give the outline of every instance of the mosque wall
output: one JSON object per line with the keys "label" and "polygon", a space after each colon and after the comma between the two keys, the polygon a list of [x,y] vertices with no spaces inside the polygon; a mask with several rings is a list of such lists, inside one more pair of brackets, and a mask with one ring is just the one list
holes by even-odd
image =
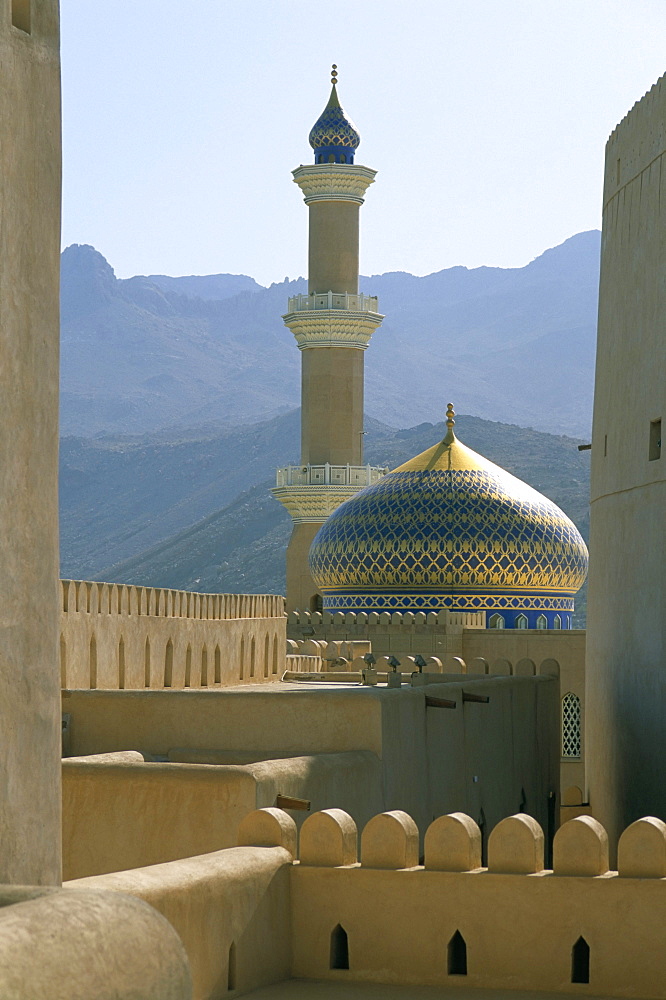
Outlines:
{"label": "mosque wall", "polygon": [[259,683],[278,679],[286,669],[284,599],[274,595],[212,595],[120,585],[61,580],[60,672],[62,689],[133,689],[194,688]]}
{"label": "mosque wall", "polygon": [[0,631],[0,728],[3,744],[0,780],[4,791],[0,813],[0,883],[56,884],[59,880],[60,796],[58,758],[59,734],[57,648],[58,513],[57,504],[60,203],[60,98],[58,0],[33,0],[32,4],[0,0],[0,179],[0,333],[2,409],[0,428],[0,467],[3,471],[0,504],[0,575],[3,622]]}
{"label": "mosque wall", "polygon": [[598,336],[591,469],[591,519],[587,646],[587,776],[592,810],[613,833],[638,816],[649,813],[666,818],[666,756],[663,752],[663,720],[666,713],[666,535],[663,528],[666,505],[666,453],[661,447],[662,421],[666,419],[666,385],[663,317],[666,305],[663,264],[666,254],[666,78],[662,77],[614,130],[606,146]]}

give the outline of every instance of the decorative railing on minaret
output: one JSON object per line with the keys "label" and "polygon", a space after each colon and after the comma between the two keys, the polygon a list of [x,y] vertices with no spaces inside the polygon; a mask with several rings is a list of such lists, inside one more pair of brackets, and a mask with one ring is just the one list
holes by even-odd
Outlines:
{"label": "decorative railing on minaret", "polygon": [[359,210],[376,171],[354,163],[354,154],[361,140],[358,132],[339,104],[336,87],[338,70],[333,65],[332,88],[328,104],[308,137],[315,154],[315,165],[301,166],[292,172],[309,210],[309,245],[308,294],[290,298],[284,321],[294,334],[302,356],[301,425],[301,465],[279,469],[273,495],[289,510],[294,523],[287,554],[287,609],[317,610],[320,598],[307,566],[310,543],[320,526],[338,505],[365,486],[373,484],[386,470],[363,465],[364,352],[373,333],[383,320],[376,298],[359,293]]}

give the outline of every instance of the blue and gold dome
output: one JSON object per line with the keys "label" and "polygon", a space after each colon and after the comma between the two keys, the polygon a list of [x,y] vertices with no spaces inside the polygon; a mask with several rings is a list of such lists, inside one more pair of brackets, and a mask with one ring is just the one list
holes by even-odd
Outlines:
{"label": "blue and gold dome", "polygon": [[354,124],[344,111],[339,102],[337,94],[337,70],[334,63],[332,70],[332,88],[328,103],[309,134],[309,142],[315,153],[315,164],[332,163],[353,163],[355,152],[360,143],[360,136]]}
{"label": "blue and gold dome", "polygon": [[310,551],[310,570],[323,598],[323,608],[330,611],[485,611],[487,626],[542,628],[570,627],[574,596],[586,579],[588,556],[586,545],[572,521],[552,501],[459,442],[453,431],[453,409],[449,403],[446,436],[442,442],[403,465],[343,503],[327,520],[315,536]]}

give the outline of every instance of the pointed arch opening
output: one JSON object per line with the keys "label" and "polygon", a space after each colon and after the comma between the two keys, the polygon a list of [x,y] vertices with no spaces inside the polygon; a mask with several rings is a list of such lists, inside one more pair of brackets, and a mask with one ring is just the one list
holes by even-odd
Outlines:
{"label": "pointed arch opening", "polygon": [[229,948],[228,957],[227,984],[227,990],[232,991],[236,989],[236,947],[235,942],[232,942]]}
{"label": "pointed arch opening", "polygon": [[572,948],[571,971],[571,983],[590,983],[590,949],[588,944],[585,939],[581,935]]}
{"label": "pointed arch opening", "polygon": [[239,677],[240,681],[244,679],[245,659],[245,637],[241,635],[240,650],[240,656]]}
{"label": "pointed arch opening", "polygon": [[338,924],[331,933],[330,944],[330,968],[349,970],[349,963],[348,936],[342,925]]}
{"label": "pointed arch opening", "polygon": [[278,642],[278,636],[274,634],[273,640],[272,663],[272,674],[277,676],[278,670],[278,651],[279,647]]}
{"label": "pointed arch opening", "polygon": [[125,644],[122,635],[119,640],[118,649],[118,686],[119,690],[123,690],[125,687]]}
{"label": "pointed arch opening", "polygon": [[554,618],[553,624],[553,628],[556,629],[561,629],[562,627],[562,619],[560,615],[556,614]]}
{"label": "pointed arch opening", "polygon": [[202,688],[208,686],[208,657],[207,646],[204,644],[202,648],[201,657],[201,678],[200,683]]}
{"label": "pointed arch opening", "polygon": [[488,624],[488,628],[501,629],[505,629],[505,620],[503,616],[497,613],[491,615]]}
{"label": "pointed arch opening", "polygon": [[270,659],[270,640],[268,635],[266,634],[264,644],[264,676],[266,679],[269,675]]}
{"label": "pointed arch opening", "polygon": [[527,616],[522,613],[516,616],[515,621],[514,627],[517,629],[528,629],[528,621]]}
{"label": "pointed arch opening", "polygon": [[89,647],[89,675],[90,689],[97,689],[97,646],[94,634],[91,637]]}
{"label": "pointed arch opening", "polygon": [[540,614],[536,620],[536,629],[544,630],[548,628],[548,624],[546,615]]}
{"label": "pointed arch opening", "polygon": [[447,967],[449,975],[467,975],[467,947],[464,939],[458,929],[449,941],[447,952]]}
{"label": "pointed arch opening", "polygon": [[190,688],[191,684],[192,654],[191,645],[192,644],[188,644],[186,652],[185,669],[185,673],[184,686]]}
{"label": "pointed arch opening", "polygon": [[214,656],[214,684],[221,684],[221,653],[219,645],[216,645]]}
{"label": "pointed arch opening", "polygon": [[164,678],[164,687],[169,689],[172,685],[173,675],[173,667],[174,651],[172,639],[169,639],[166,648],[165,655]]}
{"label": "pointed arch opening", "polygon": [[250,661],[250,677],[254,677],[255,675],[256,644],[256,640],[254,635],[251,640]]}
{"label": "pointed arch opening", "polygon": [[150,688],[151,684],[151,650],[149,637],[146,637],[146,640],[144,650],[144,688]]}
{"label": "pointed arch opening", "polygon": [[64,635],[61,634],[60,639],[60,668],[61,688],[65,689],[67,685],[67,662],[66,641]]}

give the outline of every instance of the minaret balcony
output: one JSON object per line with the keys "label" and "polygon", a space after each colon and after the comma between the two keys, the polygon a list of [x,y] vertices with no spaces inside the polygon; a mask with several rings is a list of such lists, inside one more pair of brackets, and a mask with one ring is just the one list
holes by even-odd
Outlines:
{"label": "minaret balcony", "polygon": [[312,293],[308,295],[297,295],[288,299],[288,313],[315,310],[344,310],[356,312],[363,312],[378,313],[378,298],[361,294],[337,293],[330,291],[322,293]]}
{"label": "minaret balcony", "polygon": [[358,466],[346,465],[334,465],[327,463],[321,465],[290,465],[277,469],[276,487],[303,486],[346,486],[358,489],[374,484],[388,472],[388,468],[373,467],[369,465]]}

